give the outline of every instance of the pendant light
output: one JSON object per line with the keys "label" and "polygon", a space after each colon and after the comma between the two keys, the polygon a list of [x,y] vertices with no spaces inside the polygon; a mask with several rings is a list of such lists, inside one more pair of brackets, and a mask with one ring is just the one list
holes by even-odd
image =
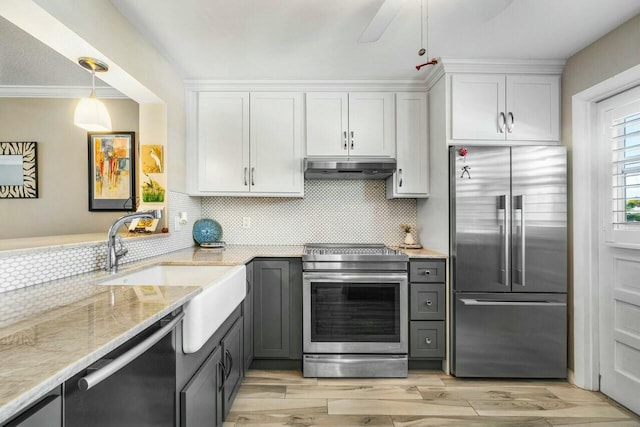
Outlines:
{"label": "pendant light", "polygon": [[95,72],[108,72],[108,65],[96,59],[87,57],[82,57],[78,59],[79,64],[84,68],[91,71],[92,75],[92,90],[89,97],[81,99],[76,108],[74,116],[74,125],[90,131],[112,131],[111,118],[105,105],[95,96]]}

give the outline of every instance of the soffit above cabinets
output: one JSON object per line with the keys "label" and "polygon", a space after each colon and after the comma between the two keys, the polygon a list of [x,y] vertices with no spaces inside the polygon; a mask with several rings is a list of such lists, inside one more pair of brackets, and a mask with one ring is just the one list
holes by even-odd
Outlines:
{"label": "soffit above cabinets", "polygon": [[[111,0],[117,9],[162,53],[166,55],[185,79],[288,80],[425,80],[429,67],[416,71],[415,66],[425,60],[416,54],[422,43],[420,39],[420,0],[406,1],[381,38],[376,43],[357,43],[358,39],[382,3],[382,0],[326,0],[320,1],[274,0],[185,0],[178,2],[158,2],[154,0]],[[505,0],[428,0],[429,56],[468,58],[565,59],[640,12],[639,0],[520,0],[509,2]]]}

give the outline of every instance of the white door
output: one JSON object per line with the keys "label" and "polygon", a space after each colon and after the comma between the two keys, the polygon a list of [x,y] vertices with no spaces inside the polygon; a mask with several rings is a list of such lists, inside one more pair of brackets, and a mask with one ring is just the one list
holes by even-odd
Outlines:
{"label": "white door", "polygon": [[504,140],[506,131],[505,94],[505,74],[459,74],[451,76],[451,138],[459,140]]}
{"label": "white door", "polygon": [[349,156],[376,157],[395,157],[395,111],[394,94],[382,92],[378,93],[362,93],[349,93]]}
{"label": "white door", "polygon": [[550,75],[533,76],[529,75],[508,75],[506,79],[506,136],[508,140],[531,141],[560,141],[560,111],[560,76]]}
{"label": "white door", "polygon": [[306,155],[311,157],[316,156],[328,156],[335,157],[348,156],[348,94],[344,92],[333,93],[321,92],[306,93]]}
{"label": "white door", "polygon": [[198,96],[197,133],[198,179],[198,190],[208,192],[248,192],[249,142],[249,93],[241,92],[200,92]]}
{"label": "white door", "polygon": [[397,118],[396,122],[397,134],[397,170],[393,177],[394,191],[393,197],[427,197],[429,192],[428,169],[429,162],[428,153],[427,126],[427,93],[396,93],[396,106]]}
{"label": "white door", "polygon": [[598,114],[600,134],[599,157],[600,208],[599,259],[599,307],[600,385],[601,391],[635,412],[640,414],[640,167],[640,87],[625,92],[598,104]]}
{"label": "white door", "polygon": [[263,93],[251,93],[250,113],[251,117],[250,130],[250,185],[252,193],[294,193],[303,195],[302,142],[302,93],[275,93],[265,92]]}

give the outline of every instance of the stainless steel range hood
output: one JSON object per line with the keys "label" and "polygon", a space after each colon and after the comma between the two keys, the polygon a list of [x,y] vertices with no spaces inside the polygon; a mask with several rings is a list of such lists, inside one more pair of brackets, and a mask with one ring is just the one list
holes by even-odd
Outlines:
{"label": "stainless steel range hood", "polygon": [[396,160],[388,158],[362,158],[356,159],[352,158],[348,159],[324,158],[306,158],[304,163],[305,167],[304,174],[306,179],[384,179],[392,175],[396,168]]}

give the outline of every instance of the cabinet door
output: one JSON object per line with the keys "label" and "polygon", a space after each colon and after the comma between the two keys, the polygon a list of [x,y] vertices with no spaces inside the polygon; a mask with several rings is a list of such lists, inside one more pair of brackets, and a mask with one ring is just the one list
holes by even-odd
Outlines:
{"label": "cabinet door", "polygon": [[302,140],[302,93],[272,93],[251,93],[250,112],[251,116],[250,151],[250,182],[251,192],[264,193],[303,193]]}
{"label": "cabinet door", "polygon": [[201,92],[198,97],[197,138],[198,172],[198,187],[199,191],[224,192],[248,192],[249,142],[249,94],[230,92],[223,93]]}
{"label": "cabinet door", "polygon": [[507,140],[534,141],[559,141],[560,137],[560,76],[552,75],[533,76],[529,75],[509,75],[506,79],[506,96],[507,134]]}
{"label": "cabinet door", "polygon": [[460,74],[451,76],[451,138],[458,140],[504,140],[506,131],[505,100],[505,76],[498,74],[494,75],[472,74]]}
{"label": "cabinet door", "polygon": [[315,92],[306,94],[306,156],[348,156],[348,93],[333,93]]}
{"label": "cabinet door", "polygon": [[393,93],[349,93],[349,156],[376,156],[393,157],[395,153],[395,109]]}
{"label": "cabinet door", "polygon": [[180,399],[181,427],[208,427],[218,425],[222,419],[221,414],[221,407],[218,399],[221,386],[222,378],[220,374],[221,358],[222,350],[219,346],[206,360],[180,393]]}
{"label": "cabinet door", "polygon": [[254,320],[253,324],[254,340],[254,358],[289,358],[290,352],[290,276],[289,261],[283,260],[256,260],[254,264]]}
{"label": "cabinet door", "polygon": [[242,341],[242,331],[243,319],[238,319],[224,337],[221,344],[224,353],[222,356],[225,369],[225,375],[223,391],[223,405],[224,409],[223,416],[226,419],[230,411],[231,406],[239,388],[243,372]]}
{"label": "cabinet door", "polygon": [[396,120],[397,136],[396,144],[397,158],[397,170],[393,177],[394,197],[411,196],[428,196],[429,189],[428,172],[428,154],[427,125],[427,93],[397,93],[396,98],[396,110],[397,116]]}
{"label": "cabinet door", "polygon": [[253,359],[253,292],[254,285],[253,284],[253,277],[254,273],[253,266],[253,262],[246,265],[247,283],[247,293],[243,305],[243,321],[244,325],[243,336],[243,358],[244,372],[246,373],[250,366]]}

